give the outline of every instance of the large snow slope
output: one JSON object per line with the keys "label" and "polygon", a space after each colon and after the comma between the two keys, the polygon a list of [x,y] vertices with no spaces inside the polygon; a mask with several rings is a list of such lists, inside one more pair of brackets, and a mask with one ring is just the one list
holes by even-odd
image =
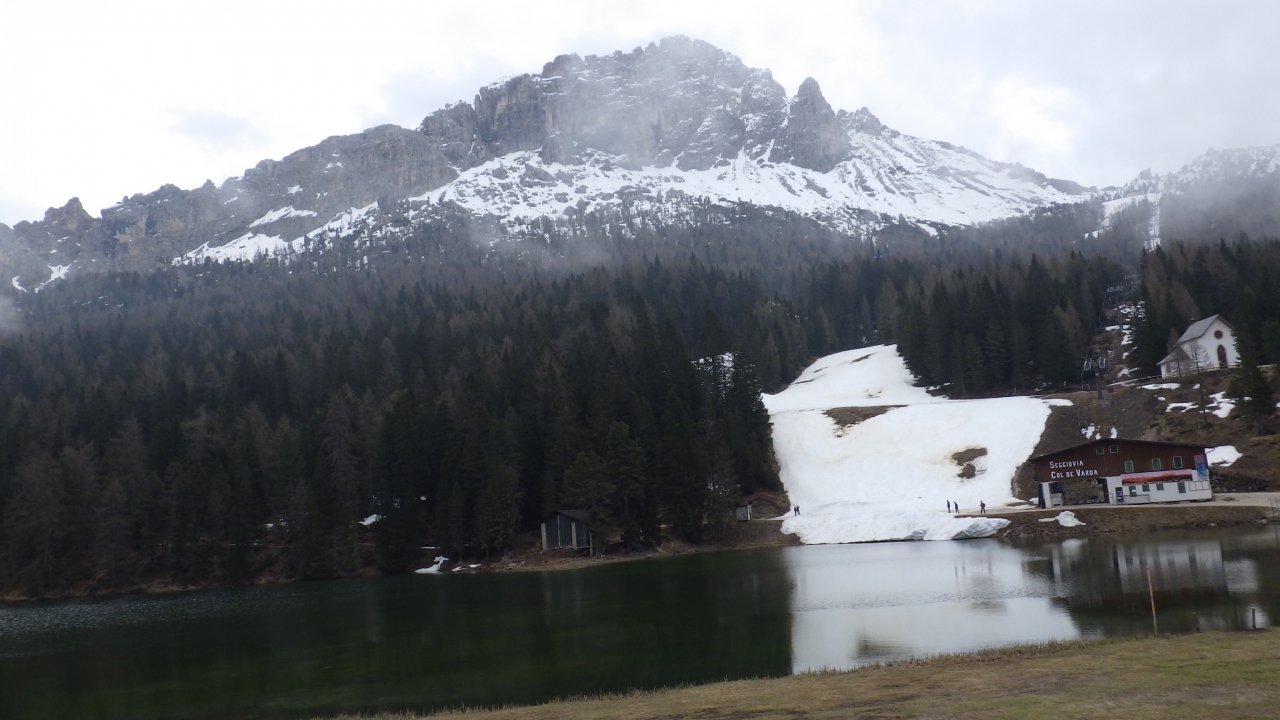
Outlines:
{"label": "large snow slope", "polygon": [[626,159],[598,152],[586,153],[581,165],[546,163],[534,152],[514,152],[462,172],[457,179],[410,201],[451,200],[479,215],[491,214],[517,221],[587,212],[632,201],[638,209],[664,205],[674,210],[706,200],[721,205],[744,202],[796,212],[850,233],[885,225],[883,219],[871,220],[864,213],[883,218],[906,217],[933,234],[931,224],[966,225],[1019,215],[1050,204],[1079,202],[1081,197],[1023,179],[1018,173],[1026,170],[990,161],[951,145],[894,133],[883,137],[849,132],[854,156],[825,173],[785,163],[774,163],[742,153],[707,170],[683,170],[673,167],[626,168]]}
{"label": "large snow slope", "polygon": [[[1011,496],[1011,480],[1019,465],[1029,457],[1043,430],[1051,404],[1068,402],[1021,397],[958,401],[932,396],[917,386],[894,346],[875,346],[829,355],[812,364],[786,391],[763,397],[772,419],[774,444],[786,490],[802,514],[786,518],[781,529],[811,544],[907,539],[945,540],[989,536],[1008,522],[997,518],[958,518],[946,510],[947,500],[958,503],[965,513],[977,512],[980,501],[992,509],[1018,501]],[[887,412],[843,428],[823,411],[832,408],[892,406]],[[986,454],[971,460],[973,478],[961,478],[962,464],[952,456],[967,450]]]}

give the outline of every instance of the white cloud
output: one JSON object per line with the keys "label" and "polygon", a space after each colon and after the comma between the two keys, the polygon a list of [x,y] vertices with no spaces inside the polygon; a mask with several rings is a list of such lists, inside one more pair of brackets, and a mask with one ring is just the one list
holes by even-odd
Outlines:
{"label": "white cloud", "polygon": [[1060,162],[1068,157],[1073,148],[1074,132],[1068,122],[1075,100],[1071,92],[1063,88],[1038,85],[1025,78],[1011,76],[996,82],[990,91],[990,123],[998,133],[993,147],[998,148],[995,159],[1020,159],[1026,164],[1043,165],[1044,161]]}
{"label": "white cloud", "polygon": [[219,151],[235,148],[246,147],[251,148],[260,145],[265,138],[264,134],[247,119],[226,114],[216,110],[183,110],[177,112],[175,121],[172,126],[173,131],[210,150]]}

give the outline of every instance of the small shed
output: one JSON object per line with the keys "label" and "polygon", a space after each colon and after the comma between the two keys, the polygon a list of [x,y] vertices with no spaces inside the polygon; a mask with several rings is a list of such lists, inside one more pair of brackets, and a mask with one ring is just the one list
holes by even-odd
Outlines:
{"label": "small shed", "polygon": [[745,522],[752,520],[753,512],[753,505],[748,503],[748,504],[739,505],[736,507],[735,516],[738,521]]}
{"label": "small shed", "polygon": [[554,512],[545,519],[541,527],[543,549],[567,548],[576,549],[590,549],[593,545],[592,536],[588,529],[588,512],[581,510],[559,510]]}

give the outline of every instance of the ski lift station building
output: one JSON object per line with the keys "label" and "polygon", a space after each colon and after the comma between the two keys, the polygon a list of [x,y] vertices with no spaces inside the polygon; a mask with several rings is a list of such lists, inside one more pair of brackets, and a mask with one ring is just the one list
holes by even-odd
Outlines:
{"label": "ski lift station building", "polygon": [[1096,440],[1031,458],[1038,487],[1041,507],[1050,508],[1065,505],[1100,503],[1123,505],[1175,502],[1212,499],[1206,451],[1203,445],[1113,438]]}

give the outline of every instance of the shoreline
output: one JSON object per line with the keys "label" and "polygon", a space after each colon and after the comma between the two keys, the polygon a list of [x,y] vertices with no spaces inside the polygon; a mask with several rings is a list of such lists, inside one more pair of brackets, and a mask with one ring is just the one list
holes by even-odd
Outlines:
{"label": "shoreline", "polygon": [[[757,519],[735,524],[726,537],[697,544],[676,539],[668,540],[652,552],[638,552],[626,551],[606,554],[602,557],[588,556],[565,550],[542,551],[533,547],[527,547],[488,561],[450,563],[442,574],[455,574],[452,568],[460,568],[456,574],[498,573],[573,570],[614,563],[669,558],[684,555],[802,545],[797,536],[777,532],[781,519]],[[255,578],[248,582],[199,584],[177,583],[160,580],[141,582],[117,589],[94,591],[82,586],[58,593],[36,596],[24,596],[13,593],[0,594],[0,605],[72,600],[161,595],[175,593],[282,585],[306,582],[400,576],[383,574],[370,569],[357,574],[315,579],[291,578],[269,575]]]}
{"label": "shoreline", "polygon": [[[1143,505],[1139,506],[1090,505],[1065,507],[1008,510],[977,515],[966,514],[961,517],[1005,518],[1010,523],[992,536],[998,538],[1038,538],[1051,539],[1113,533],[1138,533],[1182,529],[1186,530],[1268,524],[1270,508],[1265,504],[1256,504],[1245,501],[1238,504],[1218,502]],[[1084,525],[1065,527],[1051,520],[1064,511],[1072,512]]]}
{"label": "shoreline", "polygon": [[[812,673],[564,699],[536,705],[495,708],[463,708],[429,713],[377,714],[378,718],[405,720],[420,718],[615,720],[665,717],[693,717],[724,720],[744,718],[983,718],[1123,717],[1138,720],[1204,717],[1225,719],[1271,717],[1280,698],[1280,631],[1261,630],[1074,640],[1000,648],[976,653],[924,657],[836,672]],[[353,720],[359,716],[343,715],[329,720]]]}
{"label": "shoreline", "polygon": [[797,535],[780,533],[781,518],[775,519],[769,518],[736,523],[726,537],[697,544],[675,539],[668,540],[651,552],[625,551],[605,554],[601,557],[580,555],[573,551],[560,550],[544,551],[533,549],[511,554],[494,563],[476,568],[473,572],[525,572],[571,570],[612,563],[669,558],[684,555],[802,545]]}
{"label": "shoreline", "polygon": [[[1000,539],[1042,538],[1059,539],[1100,534],[1148,532],[1262,525],[1268,522],[1270,507],[1260,499],[1272,493],[1235,494],[1222,496],[1236,498],[1236,502],[1217,500],[1211,503],[1131,506],[1092,505],[1055,508],[1051,510],[1027,509],[992,511],[985,515],[961,514],[955,517],[1009,519],[1010,524],[989,537]],[[526,572],[543,572],[580,569],[613,563],[660,559],[693,554],[803,545],[796,535],[780,533],[781,517],[736,523],[725,538],[698,544],[671,539],[652,552],[627,551],[594,557],[561,550],[544,552],[536,548],[527,547],[487,562],[453,564],[464,569],[457,574]],[[186,584],[157,581],[136,584],[123,589],[97,592],[79,588],[63,593],[31,597],[8,594],[0,596],[0,603],[20,603],[149,595],[309,582],[305,579],[265,576],[240,584]],[[1062,511],[1072,511],[1085,525],[1064,527],[1055,522],[1040,522],[1055,517]],[[329,579],[381,577],[375,571]],[[911,542],[907,540],[888,540],[879,542]]]}

